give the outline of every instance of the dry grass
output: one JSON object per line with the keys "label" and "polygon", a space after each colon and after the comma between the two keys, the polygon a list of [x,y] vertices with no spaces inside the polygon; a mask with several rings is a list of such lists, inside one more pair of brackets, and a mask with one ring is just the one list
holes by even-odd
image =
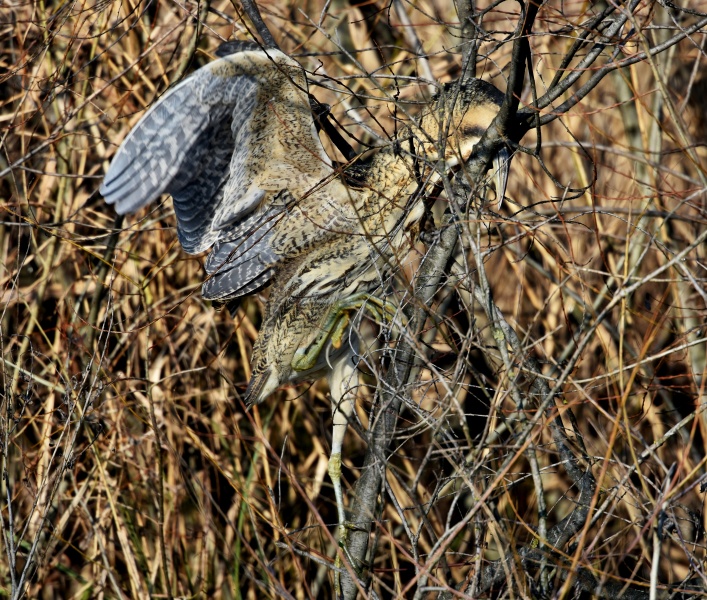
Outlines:
{"label": "dry grass", "polygon": [[[121,221],[96,193],[109,158],[140,115],[175,79],[208,61],[222,39],[250,37],[231,2],[140,3],[5,4],[0,57],[0,173],[0,343],[1,359],[0,446],[2,461],[0,594],[41,598],[314,598],[331,594],[336,512],[327,471],[331,412],[323,382],[283,390],[248,413],[241,399],[249,376],[248,358],[259,327],[262,299],[249,298],[233,320],[201,299],[202,257],[186,256],[177,243],[171,200]],[[704,95],[696,101],[694,90],[704,86],[703,32],[658,55],[654,64],[639,63],[610,75],[572,112],[543,129],[541,159],[519,154],[514,159],[507,202],[498,213],[490,206],[476,224],[482,248],[457,255],[456,274],[441,291],[434,311],[439,324],[426,338],[426,358],[398,427],[384,508],[378,519],[371,588],[381,598],[413,598],[422,566],[438,540],[476,506],[476,517],[443,547],[446,562],[431,569],[427,586],[469,583],[485,562],[508,556],[536,539],[540,520],[549,528],[572,512],[577,492],[558,461],[547,425],[531,405],[518,406],[512,392],[525,384],[516,357],[505,363],[473,294],[481,252],[496,304],[552,382],[576,352],[580,358],[560,388],[559,410],[578,448],[583,444],[598,485],[593,518],[564,550],[570,563],[591,570],[600,581],[619,581],[648,591],[653,568],[662,587],[689,579],[704,587],[705,525],[702,490],[707,450],[705,395],[707,294],[704,235],[706,230]],[[284,49],[298,57],[321,85],[311,88],[353,134],[371,139],[356,122],[357,118],[380,134],[394,132],[394,117],[417,109],[405,103],[426,91],[409,80],[425,73],[425,62],[413,60],[410,31],[420,36],[432,76],[444,82],[459,75],[460,57],[454,11],[434,0],[404,5],[415,28],[405,29],[393,7],[331,2],[331,15],[318,28],[323,1],[263,4],[264,19]],[[532,42],[537,89],[552,78],[576,31],[561,27],[585,21],[584,4],[553,4],[542,9]],[[477,72],[503,89],[511,45],[485,44]],[[652,46],[670,35],[671,19],[657,3],[639,8],[637,21]],[[537,583],[511,561],[507,577],[522,598],[542,589],[562,590],[564,568]],[[355,483],[367,445],[351,431],[346,439],[345,486]],[[515,27],[518,6],[506,1],[487,17],[498,41]],[[362,394],[358,417],[366,424],[374,389]],[[633,35],[621,50],[628,55],[642,49],[641,35]],[[362,51],[349,58],[336,52],[336,35],[345,48]],[[528,427],[533,434],[518,448],[515,441]],[[504,473],[498,469],[513,454],[517,458]],[[522,142],[534,148],[532,131]]]}

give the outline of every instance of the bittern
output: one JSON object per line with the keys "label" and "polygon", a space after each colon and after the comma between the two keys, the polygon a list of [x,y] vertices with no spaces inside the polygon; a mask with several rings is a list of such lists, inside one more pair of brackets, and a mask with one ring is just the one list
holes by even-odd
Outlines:
{"label": "bittern", "polygon": [[[387,275],[399,265],[409,251],[409,241],[424,212],[424,189],[470,156],[472,149],[497,113],[504,95],[490,84],[477,79],[462,85],[447,85],[418,121],[402,127],[396,137],[356,168],[356,176],[334,165],[323,149],[310,108],[307,79],[301,65],[280,51],[244,43],[229,46],[233,52],[204,66],[167,92],[142,118],[125,139],[113,159],[100,191],[121,215],[135,211],[165,193],[172,194],[179,239],[185,251],[195,254],[211,249],[204,267],[209,276],[203,286],[203,297],[225,303],[272,285],[263,322],[251,357],[252,375],[246,395],[249,403],[259,403],[285,383],[313,379],[327,372],[331,391],[334,426],[329,472],[334,484],[340,527],[346,522],[340,479],[341,447],[355,398],[357,338],[349,326],[350,315],[365,306],[380,319],[390,319],[395,311],[374,295]],[[496,160],[497,195],[503,196],[508,165]]]}

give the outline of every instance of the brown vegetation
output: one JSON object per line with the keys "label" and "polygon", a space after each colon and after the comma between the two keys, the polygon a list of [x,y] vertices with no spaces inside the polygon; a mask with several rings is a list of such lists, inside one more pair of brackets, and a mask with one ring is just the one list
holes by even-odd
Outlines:
{"label": "brown vegetation", "polygon": [[[330,408],[324,382],[284,389],[248,413],[242,402],[262,307],[260,297],[245,299],[234,318],[201,300],[202,261],[179,248],[170,200],[122,220],[96,192],[109,159],[142,112],[174,82],[211,59],[221,40],[252,39],[254,31],[236,3],[214,1],[198,3],[27,3],[4,7],[0,59],[0,349],[2,355],[0,401],[0,595],[16,598],[318,598],[332,595],[336,510],[327,471]],[[489,203],[466,212],[461,245],[439,286],[425,330],[416,344],[421,367],[412,383],[398,391],[404,400],[369,548],[368,595],[381,598],[480,597],[520,597],[663,596],[672,588],[706,590],[704,492],[707,448],[706,337],[707,301],[704,25],[662,52],[609,73],[578,105],[521,142],[538,156],[516,152],[504,206]],[[262,3],[263,18],[279,44],[308,70],[316,98],[327,103],[357,148],[391,132],[430,92],[424,80],[447,81],[460,77],[464,46],[456,11],[445,2],[290,1]],[[690,1],[688,11],[649,1],[635,4],[628,23],[577,84],[585,83],[598,68],[664,43],[704,20],[707,3]],[[586,22],[603,8],[557,1],[541,7],[529,37],[536,94],[542,95]],[[476,60],[477,75],[505,90],[520,5],[506,0],[488,11]],[[351,492],[365,460],[367,423],[377,408],[376,377],[391,364],[382,342],[366,357],[370,371],[345,448],[344,486]],[[562,546],[548,550],[548,536],[582,508],[583,519]],[[567,461],[571,454],[578,472],[592,474],[596,483],[584,501]],[[555,392],[539,410],[539,379]],[[527,76],[520,106],[534,100]],[[412,253],[420,260],[429,248],[420,241]],[[558,413],[565,430],[550,427]],[[557,450],[562,434],[570,455]],[[439,224],[448,199],[437,205]]]}

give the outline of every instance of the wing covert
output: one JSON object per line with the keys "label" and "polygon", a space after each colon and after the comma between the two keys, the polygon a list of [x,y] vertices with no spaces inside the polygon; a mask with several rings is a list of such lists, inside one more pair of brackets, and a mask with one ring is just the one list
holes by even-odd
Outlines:
{"label": "wing covert", "polygon": [[204,66],[166,93],[142,118],[126,138],[114,157],[100,191],[120,215],[135,211],[167,192],[173,196],[180,241],[186,252],[197,253],[215,247],[206,265],[213,277],[205,284],[204,293],[210,298],[233,297],[248,293],[256,283],[262,288],[280,258],[269,244],[280,221],[272,218],[282,208],[268,207],[280,192],[286,189],[295,199],[306,198],[310,190],[331,175],[332,167],[317,134],[310,108],[305,75],[300,65],[278,50],[255,49],[252,44],[235,44],[225,47],[238,50]]}

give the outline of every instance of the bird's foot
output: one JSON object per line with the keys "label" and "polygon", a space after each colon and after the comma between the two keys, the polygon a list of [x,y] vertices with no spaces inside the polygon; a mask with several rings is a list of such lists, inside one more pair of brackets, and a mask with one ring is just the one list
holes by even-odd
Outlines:
{"label": "bird's foot", "polygon": [[303,371],[313,368],[316,364],[318,358],[329,340],[336,349],[341,347],[345,333],[350,322],[352,314],[363,308],[372,315],[374,319],[381,323],[392,323],[396,317],[401,319],[405,327],[406,321],[401,315],[397,306],[390,302],[366,292],[360,292],[349,297],[335,302],[329,310],[319,334],[309,346],[297,350],[292,361],[292,368],[296,371]]}
{"label": "bird's foot", "polygon": [[366,292],[361,292],[342,300],[336,302],[333,308],[333,312],[338,313],[342,318],[337,318],[336,314],[332,315],[336,319],[336,324],[331,336],[332,345],[336,348],[340,347],[347,327],[350,321],[350,315],[362,308],[370,314],[377,322],[389,324],[394,322],[396,318],[401,319],[403,327],[408,323],[400,311],[399,307],[391,302]]}

